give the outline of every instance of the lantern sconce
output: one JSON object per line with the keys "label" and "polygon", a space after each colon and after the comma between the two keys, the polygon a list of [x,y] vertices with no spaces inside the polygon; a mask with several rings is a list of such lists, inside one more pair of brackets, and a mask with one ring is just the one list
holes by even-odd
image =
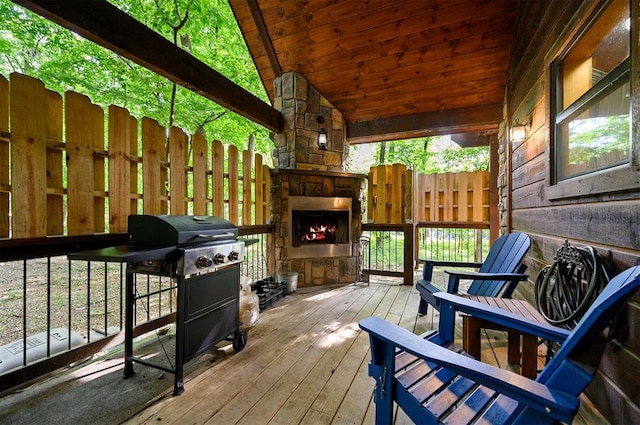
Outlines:
{"label": "lantern sconce", "polygon": [[318,148],[321,150],[326,150],[327,148],[327,136],[325,128],[321,126],[324,122],[324,118],[321,116],[317,116],[316,119],[317,123],[320,124],[320,127],[318,135]]}
{"label": "lantern sconce", "polygon": [[515,123],[510,129],[510,141],[513,143],[518,143],[522,142],[526,139],[527,135],[530,125],[530,119],[525,123],[520,123],[517,119]]}

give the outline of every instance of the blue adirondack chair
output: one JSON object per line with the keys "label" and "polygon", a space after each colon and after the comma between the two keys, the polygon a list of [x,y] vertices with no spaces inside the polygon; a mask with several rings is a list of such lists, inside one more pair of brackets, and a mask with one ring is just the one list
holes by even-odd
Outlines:
{"label": "blue adirondack chair", "polygon": [[469,279],[473,280],[466,293],[472,295],[494,297],[510,297],[519,281],[526,280],[528,276],[523,274],[527,267],[521,263],[532,242],[527,234],[514,232],[500,237],[495,240],[484,262],[480,263],[474,262],[465,262],[434,260],[419,260],[424,263],[423,278],[416,281],[416,288],[421,296],[418,312],[425,315],[429,304],[440,310],[438,301],[433,294],[445,290],[431,283],[434,266],[455,267],[472,267],[479,268],[477,272],[467,272],[446,270],[449,276],[446,292],[451,293],[457,293],[461,279]]}
{"label": "blue adirondack chair", "polygon": [[[415,423],[439,423],[464,424],[480,419],[480,423],[500,424],[505,423],[550,424],[560,421],[570,424],[578,409],[580,394],[593,379],[606,344],[612,336],[604,331],[615,327],[610,325],[628,301],[640,287],[640,266],[635,266],[619,274],[611,280],[573,330],[555,327],[547,323],[531,322],[517,315],[444,292],[436,295],[441,303],[441,319],[439,331],[426,340],[404,329],[378,318],[370,317],[360,322],[360,327],[370,334],[371,354],[369,373],[376,381],[374,397],[376,405],[376,424],[392,424],[393,402],[397,403]],[[452,347],[455,310],[466,312],[520,331],[563,343],[561,347],[534,381],[510,371],[479,362]]]}

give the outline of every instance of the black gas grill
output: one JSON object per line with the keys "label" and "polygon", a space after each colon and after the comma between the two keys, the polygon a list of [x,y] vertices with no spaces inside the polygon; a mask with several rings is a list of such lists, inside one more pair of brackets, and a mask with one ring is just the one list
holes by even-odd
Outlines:
{"label": "black gas grill", "polygon": [[[124,379],[134,375],[133,363],[137,362],[175,374],[173,395],[178,395],[183,392],[183,365],[222,340],[232,340],[234,350],[239,351],[244,348],[247,338],[246,332],[240,329],[239,314],[239,287],[240,265],[244,258],[245,242],[238,240],[238,228],[230,222],[216,217],[202,216],[146,215],[130,215],[128,221],[129,244],[69,255],[69,259],[96,261],[126,262],[125,358]],[[166,276],[174,279],[176,292],[176,350],[174,367],[169,369],[134,356],[133,348],[135,305],[137,300],[148,295],[139,296],[135,276],[139,274]]]}

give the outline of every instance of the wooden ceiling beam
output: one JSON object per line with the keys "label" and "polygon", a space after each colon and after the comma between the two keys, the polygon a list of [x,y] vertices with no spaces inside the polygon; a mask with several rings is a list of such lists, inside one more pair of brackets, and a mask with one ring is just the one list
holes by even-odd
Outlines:
{"label": "wooden ceiling beam", "polygon": [[487,131],[497,130],[499,124],[502,119],[502,104],[483,106],[416,114],[408,116],[402,116],[356,123],[347,123],[347,138],[351,144],[355,144],[421,137],[468,132]]}
{"label": "wooden ceiling beam", "polygon": [[16,3],[130,60],[251,120],[275,132],[281,132],[283,128],[283,118],[281,113],[248,91],[234,83],[201,61],[122,11],[105,0],[83,1],[37,0],[12,0]]}
{"label": "wooden ceiling beam", "polygon": [[278,77],[282,75],[282,71],[275,51],[274,50],[265,24],[258,6],[256,0],[247,0],[247,4],[249,8],[258,33],[258,36],[271,65],[272,70],[275,76]]}

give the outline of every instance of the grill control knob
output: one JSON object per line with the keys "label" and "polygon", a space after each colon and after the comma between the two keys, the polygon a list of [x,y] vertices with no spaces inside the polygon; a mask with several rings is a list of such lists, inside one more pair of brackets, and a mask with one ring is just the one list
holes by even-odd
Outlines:
{"label": "grill control knob", "polygon": [[214,256],[213,261],[213,263],[216,264],[220,264],[224,263],[226,258],[224,254],[220,253],[218,253]]}
{"label": "grill control knob", "polygon": [[212,266],[214,261],[209,257],[205,256],[200,256],[196,259],[195,264],[197,268],[207,268]]}
{"label": "grill control knob", "polygon": [[231,251],[228,256],[229,260],[232,261],[236,261],[239,259],[240,255],[240,253],[236,251]]}

